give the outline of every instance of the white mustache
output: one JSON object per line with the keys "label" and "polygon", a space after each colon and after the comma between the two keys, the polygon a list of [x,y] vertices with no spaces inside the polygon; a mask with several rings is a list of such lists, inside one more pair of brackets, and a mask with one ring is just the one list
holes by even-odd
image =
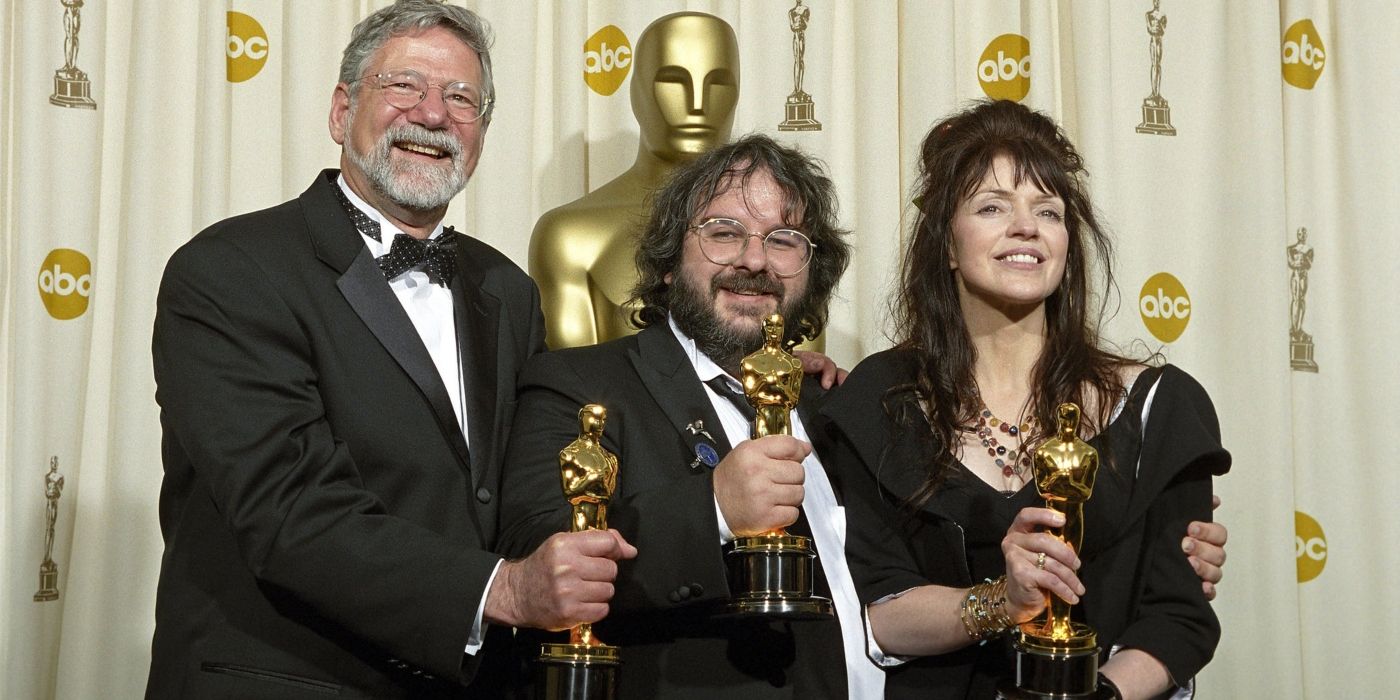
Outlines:
{"label": "white mustache", "polygon": [[456,161],[462,154],[462,148],[460,143],[445,131],[437,130],[430,130],[415,124],[398,124],[389,126],[384,135],[384,143],[391,145],[397,142],[406,141],[440,150],[449,155]]}

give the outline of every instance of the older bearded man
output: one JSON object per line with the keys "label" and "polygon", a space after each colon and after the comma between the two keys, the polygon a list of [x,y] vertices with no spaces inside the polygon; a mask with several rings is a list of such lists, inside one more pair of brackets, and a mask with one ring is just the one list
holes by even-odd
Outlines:
{"label": "older bearded man", "polygon": [[218,222],[172,256],[158,298],[153,357],[164,433],[165,476],[159,509],[166,547],[159,584],[149,697],[497,696],[500,680],[481,659],[513,625],[560,629],[605,615],[618,560],[636,553],[615,531],[561,533],[516,562],[493,555],[503,437],[510,418],[517,369],[544,344],[537,289],[518,267],[488,246],[441,225],[450,199],[465,186],[480,154],[494,99],[486,25],[471,11],[429,0],[402,0],[359,23],[346,50],[328,118],[331,137],[342,146],[341,171],[327,170],[300,197],[274,208]]}

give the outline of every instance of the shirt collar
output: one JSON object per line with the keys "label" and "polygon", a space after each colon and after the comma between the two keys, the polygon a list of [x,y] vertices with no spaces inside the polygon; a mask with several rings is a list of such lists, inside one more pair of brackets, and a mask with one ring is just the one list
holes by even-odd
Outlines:
{"label": "shirt collar", "polygon": [[[378,257],[388,252],[396,235],[404,232],[392,223],[377,210],[356,194],[348,185],[343,172],[337,176],[336,183],[344,193],[348,201],[372,220],[380,225],[381,237],[379,242],[364,234],[360,234],[374,257]],[[429,240],[436,239],[444,230],[443,222],[439,221],[429,236]]]}
{"label": "shirt collar", "polygon": [[722,376],[735,387],[740,387],[739,382],[717,365],[705,354],[699,350],[696,341],[680,329],[676,323],[673,315],[668,314],[668,325],[694,368],[698,377],[704,383],[717,376]]}

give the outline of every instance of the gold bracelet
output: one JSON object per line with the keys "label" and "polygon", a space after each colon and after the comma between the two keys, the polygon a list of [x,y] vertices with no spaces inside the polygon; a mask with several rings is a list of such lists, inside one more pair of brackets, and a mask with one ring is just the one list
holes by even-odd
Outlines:
{"label": "gold bracelet", "polygon": [[966,631],[973,640],[979,641],[1000,635],[1012,628],[1013,622],[1007,610],[1006,585],[1006,577],[1002,576],[995,580],[989,580],[972,586],[961,606],[960,617]]}

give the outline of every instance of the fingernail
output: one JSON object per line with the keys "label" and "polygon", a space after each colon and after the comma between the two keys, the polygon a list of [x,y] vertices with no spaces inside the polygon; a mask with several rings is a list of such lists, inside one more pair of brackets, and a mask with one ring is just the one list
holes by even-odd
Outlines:
{"label": "fingernail", "polygon": [[1193,537],[1199,537],[1201,533],[1201,526],[1197,525],[1191,525],[1188,529],[1188,534]]}
{"label": "fingernail", "polygon": [[1194,550],[1194,540],[1188,538],[1184,538],[1182,542],[1181,547],[1183,552],[1189,554]]}

